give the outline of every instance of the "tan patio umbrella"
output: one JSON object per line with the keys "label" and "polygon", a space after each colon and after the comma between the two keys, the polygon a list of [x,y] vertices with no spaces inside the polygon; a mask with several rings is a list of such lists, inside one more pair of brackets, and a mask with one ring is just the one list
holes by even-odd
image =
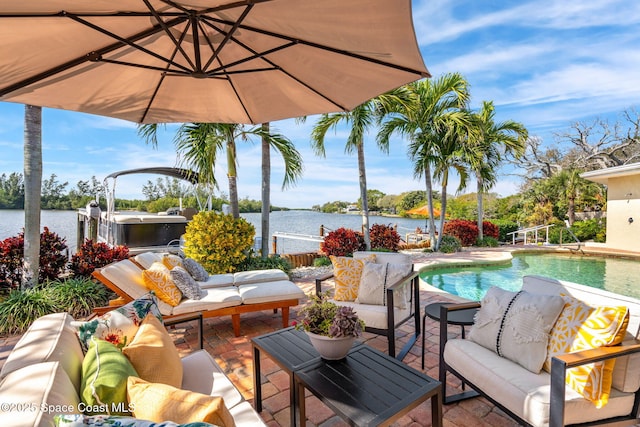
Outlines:
{"label": "tan patio umbrella", "polygon": [[429,75],[418,48],[412,22],[411,0],[262,0],[240,1],[218,0],[93,0],[89,1],[51,0],[28,1],[0,0],[0,100],[90,113],[144,123],[177,122],[213,122],[258,123],[312,114],[352,109],[363,102],[384,92]]}

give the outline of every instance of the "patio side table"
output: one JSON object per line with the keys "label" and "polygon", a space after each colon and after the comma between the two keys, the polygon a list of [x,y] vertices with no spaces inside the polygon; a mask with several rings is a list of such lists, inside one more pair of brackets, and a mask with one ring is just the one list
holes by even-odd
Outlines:
{"label": "patio side table", "polygon": [[268,356],[284,371],[290,376],[290,408],[291,426],[296,425],[295,401],[293,372],[302,366],[314,360],[320,360],[320,356],[311,344],[306,333],[299,331],[292,327],[259,336],[252,339],[253,355],[254,403],[255,408],[258,412],[262,412],[262,392],[260,376],[260,352],[264,352]]}
{"label": "patio side table", "polygon": [[307,364],[294,372],[296,398],[294,403],[298,406],[299,420],[306,420],[305,397],[306,388],[352,426],[388,426],[427,399],[431,399],[432,415],[432,427],[442,427],[442,388],[440,382],[377,350],[363,344],[352,349],[345,359],[337,361],[326,361],[321,359]]}

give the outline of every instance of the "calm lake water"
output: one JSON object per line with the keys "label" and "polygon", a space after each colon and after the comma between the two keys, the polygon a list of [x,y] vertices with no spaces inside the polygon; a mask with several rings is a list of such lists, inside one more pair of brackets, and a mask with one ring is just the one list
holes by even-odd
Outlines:
{"label": "calm lake water", "polygon": [[[283,232],[313,235],[318,235],[321,225],[324,225],[326,232],[342,227],[357,230],[361,229],[362,219],[360,215],[342,214],[330,214],[308,211],[280,211],[270,213],[270,237],[276,232]],[[67,239],[67,244],[73,252],[76,245],[76,229],[77,215],[76,211],[58,211],[44,210],[41,217],[41,226],[46,226],[52,231]],[[0,210],[0,240],[17,235],[24,226],[24,210]],[[370,216],[370,224],[397,225],[399,234],[404,238],[405,234],[415,231],[416,227],[425,228],[425,220],[376,216]],[[316,251],[319,243],[289,239],[280,238],[278,240],[278,253],[288,253],[310,251]],[[250,213],[240,215],[255,226],[257,237],[261,232],[261,213]]]}

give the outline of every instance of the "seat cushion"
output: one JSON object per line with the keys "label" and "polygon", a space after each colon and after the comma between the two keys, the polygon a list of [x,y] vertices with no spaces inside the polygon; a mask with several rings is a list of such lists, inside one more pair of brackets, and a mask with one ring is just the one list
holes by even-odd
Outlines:
{"label": "seat cushion", "polygon": [[292,282],[287,280],[282,280],[278,281],[247,284],[238,286],[238,291],[242,299],[243,304],[254,304],[274,301],[300,299],[304,298],[305,294],[299,287]]}
{"label": "seat cushion", "polygon": [[223,397],[226,405],[231,408],[237,405],[243,401],[243,397],[216,362],[206,350],[199,350],[185,356],[181,360],[183,367],[183,379],[181,387],[182,389],[210,395],[218,395]]}
{"label": "seat cushion", "polygon": [[223,288],[205,289],[206,293],[200,300],[196,300],[186,299],[182,300],[180,304],[174,307],[171,314],[175,315],[188,313],[203,312],[210,310],[214,310],[233,306],[241,304],[242,300],[237,287],[233,286]]}
{"label": "seat cushion", "polygon": [[127,357],[140,377],[146,381],[156,383],[163,383],[177,387],[181,387],[183,371],[179,353],[175,346],[171,337],[161,322],[154,316],[148,313],[130,344],[122,349],[123,354]]}
{"label": "seat cushion", "polygon": [[[347,306],[352,307],[360,319],[365,322],[366,327],[386,330],[388,326],[387,321],[387,307],[380,305],[359,304],[354,302],[332,300],[335,304],[342,306]],[[395,320],[404,319],[409,316],[410,312],[409,308],[402,309],[394,308],[394,316]]]}
{"label": "seat cushion", "polygon": [[289,280],[289,276],[283,271],[279,269],[268,269],[266,270],[255,270],[238,272],[233,274],[234,278],[234,284],[237,286],[244,284],[258,283],[263,282],[286,280]]}
{"label": "seat cushion", "polygon": [[204,281],[198,281],[198,283],[202,289],[205,289],[221,287],[226,287],[234,285],[234,273],[227,273],[225,274],[217,274],[211,275]]}
{"label": "seat cushion", "polygon": [[[80,406],[80,400],[75,387],[69,378],[61,363],[56,361],[32,364],[16,370],[10,373],[0,381],[0,402],[4,406],[0,412],[0,426],[38,427],[55,425],[53,418],[56,412],[78,413]],[[43,404],[47,410],[43,411]]]}
{"label": "seat cushion", "polygon": [[0,378],[3,378],[10,373],[26,366],[37,363],[58,361],[78,391],[80,390],[80,386],[82,367],[82,361],[84,357],[83,351],[77,336],[75,328],[71,325],[73,318],[67,313],[54,313],[37,318],[16,344],[4,363],[0,372]]}
{"label": "seat cushion", "polygon": [[[524,420],[535,426],[547,426],[549,421],[550,374],[544,371],[538,374],[532,373],[521,366],[469,340],[455,339],[447,341],[444,352],[444,358],[447,364],[488,395],[495,399]],[[613,389],[607,405],[598,409],[594,404],[566,385],[565,389],[566,397],[565,424],[575,424],[605,419],[610,417],[627,415],[631,412],[635,394],[622,392]]]}

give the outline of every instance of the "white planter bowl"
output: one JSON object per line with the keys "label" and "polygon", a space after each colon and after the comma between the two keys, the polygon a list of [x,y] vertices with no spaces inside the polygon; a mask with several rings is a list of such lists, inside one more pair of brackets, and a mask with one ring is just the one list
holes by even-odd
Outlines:
{"label": "white planter bowl", "polygon": [[346,337],[334,338],[316,334],[310,332],[306,332],[310,339],[312,345],[320,354],[323,359],[330,360],[339,360],[344,358],[352,347],[355,337]]}

